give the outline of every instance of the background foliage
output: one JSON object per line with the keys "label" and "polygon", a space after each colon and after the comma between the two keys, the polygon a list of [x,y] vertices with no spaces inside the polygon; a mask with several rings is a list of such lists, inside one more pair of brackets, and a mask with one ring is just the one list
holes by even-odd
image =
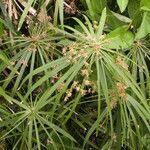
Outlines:
{"label": "background foliage", "polygon": [[150,23],[150,0],[53,0],[31,0],[27,1],[23,0],[4,0],[0,2],[0,149],[25,150],[37,149],[38,150],[57,150],[62,149],[66,150],[85,149],[100,149],[104,150],[113,149],[133,149],[146,150],[150,149],[150,65],[150,47],[149,43]]}

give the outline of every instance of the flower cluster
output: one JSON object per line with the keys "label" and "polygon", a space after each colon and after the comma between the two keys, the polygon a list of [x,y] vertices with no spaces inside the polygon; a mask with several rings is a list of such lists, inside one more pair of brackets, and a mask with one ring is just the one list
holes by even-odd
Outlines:
{"label": "flower cluster", "polygon": [[78,81],[74,81],[71,86],[70,89],[67,90],[66,95],[64,99],[64,101],[68,101],[68,100],[72,95],[74,88],[78,93],[81,89],[81,86]]}
{"label": "flower cluster", "polygon": [[27,67],[28,66],[28,62],[25,60],[21,60],[21,62],[20,63],[25,66]]}
{"label": "flower cluster", "polygon": [[85,58],[88,56],[88,53],[84,47],[80,46],[75,43],[73,43],[73,44],[67,47],[63,47],[62,52],[64,56],[67,56],[67,63],[74,62],[72,63],[77,63],[78,60],[80,60],[78,59],[82,57]]}
{"label": "flower cluster", "polygon": [[96,31],[98,28],[98,22],[94,20],[93,23],[93,27]]}
{"label": "flower cluster", "polygon": [[60,92],[63,88],[65,84],[64,82],[63,82],[59,84],[57,88],[58,91]]}
{"label": "flower cluster", "polygon": [[128,67],[129,67],[125,62],[123,58],[120,56],[119,55],[116,59],[116,64],[117,64],[123,68],[128,71]]}
{"label": "flower cluster", "polygon": [[[64,101],[68,101],[71,96],[73,96],[73,91],[79,92],[82,96],[86,96],[85,95],[90,93],[94,94],[95,92],[95,90],[91,88],[89,88],[93,86],[93,83],[91,81],[87,80],[83,80],[83,87],[78,81],[74,81],[71,86],[70,89],[67,90],[66,95],[64,99]],[[87,89],[82,88],[84,87]]]}
{"label": "flower cluster", "polygon": [[28,51],[32,52],[36,52],[37,50],[36,45],[35,44],[31,44],[29,48],[28,47]]}
{"label": "flower cluster", "polygon": [[115,91],[113,90],[111,90],[109,95],[110,95],[111,100],[110,103],[110,108],[112,109],[116,108],[117,104],[117,95]]}
{"label": "flower cluster", "polygon": [[93,72],[89,66],[89,63],[85,61],[84,64],[83,68],[80,70],[80,74],[83,78],[84,76],[84,80],[87,79],[88,80],[90,73],[92,73]]}
{"label": "flower cluster", "polygon": [[127,100],[127,96],[126,91],[127,86],[123,83],[121,82],[117,82],[116,85],[117,90],[120,98],[122,98],[126,100]]}
{"label": "flower cluster", "polygon": [[109,95],[111,99],[110,104],[110,108],[113,109],[117,107],[117,103],[119,98],[123,99],[123,100],[127,101],[127,96],[126,91],[127,87],[124,83],[120,82],[116,82],[115,87],[117,88],[112,89],[109,91]]}

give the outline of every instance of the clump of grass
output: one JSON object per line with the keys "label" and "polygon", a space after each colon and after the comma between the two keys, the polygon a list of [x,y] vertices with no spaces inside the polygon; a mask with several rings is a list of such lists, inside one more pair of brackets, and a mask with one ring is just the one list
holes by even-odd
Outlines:
{"label": "clump of grass", "polygon": [[[122,4],[118,1],[113,4],[115,10],[109,11],[110,2],[103,1],[99,4],[99,0],[89,1],[79,1],[79,5],[74,1],[67,1],[61,0],[40,2],[33,0],[22,4],[12,0],[5,5],[0,1],[0,32],[2,33],[0,47],[2,51],[0,53],[0,97],[1,101],[0,108],[0,149],[6,149],[10,147],[13,149],[65,149],[148,149],[149,147],[150,117],[149,89],[150,85],[149,68],[149,37],[144,37],[149,33],[148,28],[142,32],[140,27],[148,22],[144,20],[148,13],[144,3],[136,2],[138,7],[144,11],[143,13],[136,8],[143,20],[142,23],[138,28],[139,21],[135,19],[136,14],[130,12],[133,2]],[[68,24],[64,25],[64,22],[72,21],[72,19],[69,15],[74,16],[73,26]],[[126,12],[130,15],[123,16],[121,12]],[[18,13],[19,20],[13,16]],[[22,6],[25,10],[19,10]]]}

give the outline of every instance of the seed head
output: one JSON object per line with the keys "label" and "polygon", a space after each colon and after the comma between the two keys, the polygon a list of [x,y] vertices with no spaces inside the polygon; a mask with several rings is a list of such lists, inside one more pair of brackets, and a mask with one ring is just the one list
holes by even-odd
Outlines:
{"label": "seed head", "polygon": [[84,80],[84,85],[89,86],[91,84],[89,80]]}
{"label": "seed head", "polygon": [[120,65],[121,67],[128,71],[128,67],[130,66],[127,65],[122,57],[118,56],[116,59],[116,64]]}
{"label": "seed head", "polygon": [[116,85],[118,91],[119,97],[126,99],[127,98],[126,91],[127,86],[125,84],[121,82],[117,82]]}
{"label": "seed head", "polygon": [[82,71],[81,69],[81,75],[84,76],[88,77],[89,75],[89,73],[87,69],[83,69]]}

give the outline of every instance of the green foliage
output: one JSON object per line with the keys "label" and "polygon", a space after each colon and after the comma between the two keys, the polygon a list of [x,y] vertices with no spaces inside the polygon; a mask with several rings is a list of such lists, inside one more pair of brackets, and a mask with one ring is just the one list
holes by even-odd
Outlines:
{"label": "green foliage", "polygon": [[23,22],[24,22],[28,12],[34,1],[35,0],[30,0],[26,5],[26,6],[20,18],[18,26],[18,29],[19,31],[22,26]]}
{"label": "green foliage", "polygon": [[126,149],[149,149],[150,133],[150,62],[149,27],[150,23],[149,0],[118,0],[114,2],[113,0],[80,0],[76,1],[72,0],[41,1],[33,0],[27,2],[23,0],[19,0],[6,4],[0,1],[0,102],[0,149],[27,150],[35,149],[60,150],[100,149],[104,150],[111,149],[117,150]]}
{"label": "green foliage", "polygon": [[136,35],[136,39],[140,39],[146,36],[146,35],[150,33],[149,25],[150,23],[150,12],[144,12],[143,17],[142,23],[141,24]]}
{"label": "green foliage", "polygon": [[128,0],[117,0],[117,2],[121,12],[123,12],[126,8],[128,4]]}
{"label": "green foliage", "polygon": [[134,34],[130,31],[128,30],[128,26],[123,26],[119,27],[112,31],[108,34],[107,35],[108,40],[111,40],[111,44],[108,46],[111,48],[117,49],[122,48],[122,49],[130,47],[133,43],[134,41]]}
{"label": "green foliage", "polygon": [[4,30],[4,27],[2,23],[0,23],[0,35],[2,35]]}

